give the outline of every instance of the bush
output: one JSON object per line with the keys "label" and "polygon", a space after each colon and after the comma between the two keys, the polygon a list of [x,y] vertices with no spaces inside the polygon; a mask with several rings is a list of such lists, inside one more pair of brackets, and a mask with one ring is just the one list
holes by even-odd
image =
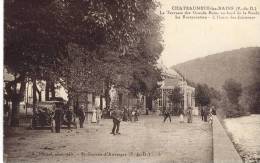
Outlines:
{"label": "bush", "polygon": [[222,98],[222,100],[220,106],[222,108],[223,112],[227,118],[233,118],[242,116],[247,115],[248,115],[248,113],[247,109],[246,109],[242,107],[240,106],[242,105],[237,104],[233,104],[226,98]]}

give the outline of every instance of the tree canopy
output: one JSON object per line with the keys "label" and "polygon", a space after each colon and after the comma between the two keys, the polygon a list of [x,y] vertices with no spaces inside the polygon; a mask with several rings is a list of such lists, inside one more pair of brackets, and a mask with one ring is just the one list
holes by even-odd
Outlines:
{"label": "tree canopy", "polygon": [[157,81],[161,80],[160,75],[160,71],[156,66],[156,61],[159,58],[163,48],[160,27],[161,17],[155,14],[155,9],[159,4],[153,0],[144,1],[140,0],[126,1],[128,0],[113,0],[109,1],[103,0],[46,0],[42,1],[24,0],[11,0],[5,2],[4,19],[5,17],[4,28],[5,32],[4,41],[4,64],[10,73],[17,74],[23,79],[27,78],[33,80],[43,80],[61,83],[68,91],[76,91],[83,88],[87,90],[92,89],[98,93],[103,93],[103,87],[108,90],[113,86],[136,92],[140,92],[144,94],[149,94],[155,90],[158,86]]}

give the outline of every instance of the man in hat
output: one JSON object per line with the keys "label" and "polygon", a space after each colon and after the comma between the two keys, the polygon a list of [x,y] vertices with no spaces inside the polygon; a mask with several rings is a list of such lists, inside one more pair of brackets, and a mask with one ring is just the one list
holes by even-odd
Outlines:
{"label": "man in hat", "polygon": [[120,134],[119,131],[120,123],[122,120],[122,111],[120,110],[119,109],[117,106],[115,106],[113,111],[111,112],[111,116],[113,120],[113,126],[111,134],[116,135],[116,134]]}
{"label": "man in hat", "polygon": [[85,116],[84,105],[83,104],[81,105],[80,106],[78,114],[79,118],[80,128],[83,128],[84,120],[85,120]]}
{"label": "man in hat", "polygon": [[62,114],[63,116],[62,111],[60,108],[56,108],[54,113],[54,117],[53,117],[55,124],[55,131],[56,133],[60,133],[61,124],[62,118]]}
{"label": "man in hat", "polygon": [[68,129],[71,129],[71,124],[74,124],[76,128],[75,119],[75,114],[73,112],[73,107],[71,106],[69,106],[69,109],[67,111],[65,116],[67,120]]}
{"label": "man in hat", "polygon": [[171,123],[171,119],[170,112],[169,108],[165,108],[164,106],[164,121],[162,122],[165,122],[168,117],[170,121]]}

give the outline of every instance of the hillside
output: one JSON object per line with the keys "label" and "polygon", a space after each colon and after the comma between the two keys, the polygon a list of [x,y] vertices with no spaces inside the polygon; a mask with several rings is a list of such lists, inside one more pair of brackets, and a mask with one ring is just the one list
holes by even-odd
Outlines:
{"label": "hillside", "polygon": [[221,89],[223,84],[227,79],[232,78],[239,82],[244,86],[248,86],[257,80],[255,79],[260,76],[259,72],[256,72],[256,67],[260,68],[259,67],[260,63],[260,47],[253,47],[249,48],[244,48],[211,55],[205,57],[192,60],[170,67],[173,69],[175,69],[186,77],[187,79],[196,83],[205,83],[212,87],[213,87],[219,90]]}

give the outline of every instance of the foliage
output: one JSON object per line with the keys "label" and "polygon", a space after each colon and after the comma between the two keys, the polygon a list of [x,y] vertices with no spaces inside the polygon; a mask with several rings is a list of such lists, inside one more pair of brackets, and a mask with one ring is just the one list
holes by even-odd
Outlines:
{"label": "foliage", "polygon": [[243,88],[243,92],[241,97],[239,103],[246,111],[253,113],[255,113],[259,114],[260,112],[260,83],[258,82],[255,83],[245,88]]}
{"label": "foliage", "polygon": [[[119,89],[130,89],[134,82],[138,83],[135,90],[147,94],[153,94],[158,86],[156,81],[160,80],[160,71],[154,66],[162,51],[160,25],[161,18],[155,14],[155,10],[158,5],[155,1],[151,0],[144,1],[140,0],[129,1],[125,0],[113,0],[109,1],[103,0],[47,0],[43,1],[23,0],[14,0],[5,2],[5,15],[4,62],[6,67],[11,73],[26,77],[34,81],[38,79],[54,82],[58,82],[70,92],[77,92],[78,90],[93,91],[99,94],[104,93],[103,88],[105,89],[105,95],[109,95],[109,91],[112,85]],[[146,75],[139,75],[144,73],[145,71]]]}
{"label": "foliage", "polygon": [[244,110],[246,109],[242,107],[238,104],[235,104],[231,103],[227,97],[227,96],[224,91],[223,93],[223,97],[220,102],[219,106],[221,110],[227,118],[235,117],[239,117],[247,114],[247,110]]}
{"label": "foliage", "polygon": [[239,101],[239,97],[240,97],[242,92],[242,88],[241,84],[232,79],[227,79],[229,80],[226,80],[223,86],[223,88],[225,91],[227,95],[228,100],[229,98],[230,103],[237,105]]}
{"label": "foliage", "polygon": [[195,89],[195,98],[196,104],[198,104],[200,106],[205,106],[209,104],[210,104],[210,90],[206,84],[200,85],[202,84],[198,84]]}

